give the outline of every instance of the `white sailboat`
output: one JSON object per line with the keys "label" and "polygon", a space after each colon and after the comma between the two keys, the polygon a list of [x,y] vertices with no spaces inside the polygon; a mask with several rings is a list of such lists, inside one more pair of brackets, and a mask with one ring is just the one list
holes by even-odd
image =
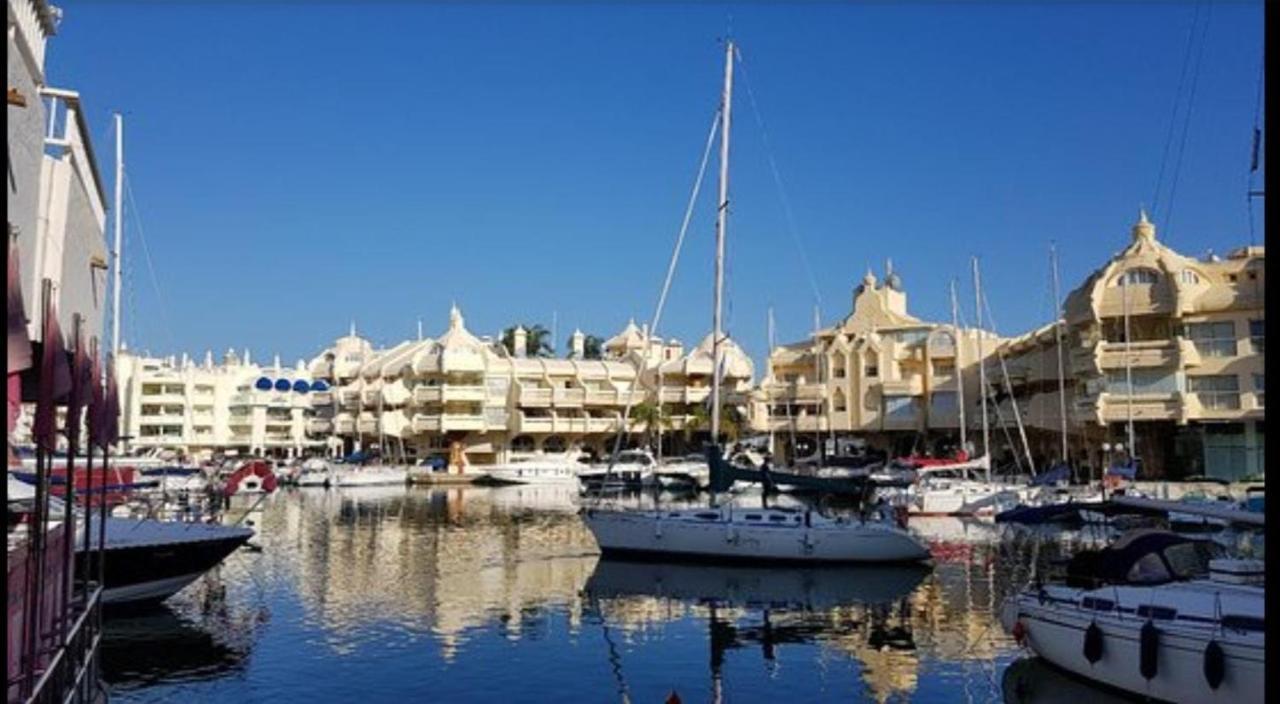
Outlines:
{"label": "white sailboat", "polygon": [[[814,512],[715,506],[716,474],[733,477],[718,445],[721,413],[720,374],[712,375],[711,433],[713,441],[707,453],[712,479],[712,505],[706,508],[640,511],[596,506],[584,510],[583,519],[605,555],[643,554],[668,559],[733,560],[750,562],[783,560],[801,563],[918,561],[929,557],[927,548],[887,516],[878,513],[858,519],[828,518]],[[735,45],[731,40],[726,42],[724,86],[720,110],[720,171],[716,243],[712,352],[716,370],[720,368],[722,332],[721,319],[724,251],[728,212],[728,166]]]}
{"label": "white sailboat", "polygon": [[585,469],[585,465],[578,461],[582,453],[575,451],[570,451],[562,453],[539,454],[486,468],[485,473],[486,477],[493,482],[507,484],[556,484],[576,487],[579,483],[579,469]]}

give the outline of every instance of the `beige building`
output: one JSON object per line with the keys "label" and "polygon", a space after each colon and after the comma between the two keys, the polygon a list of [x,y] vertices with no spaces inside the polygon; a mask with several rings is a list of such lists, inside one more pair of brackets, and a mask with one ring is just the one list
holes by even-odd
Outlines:
{"label": "beige building", "polygon": [[[1131,422],[1143,476],[1177,478],[1201,474],[1228,479],[1264,473],[1264,424],[1265,260],[1263,247],[1243,247],[1222,258],[1210,256],[1200,260],[1177,253],[1158,240],[1156,228],[1143,213],[1132,229],[1130,243],[1067,296],[1064,306],[1063,355],[1066,372],[1066,420],[1073,458],[1100,467],[1102,443],[1127,445]],[[1036,454],[1056,455],[1062,427],[1057,368],[1057,331],[1052,324],[1007,343],[1003,348],[1024,422],[1028,426]]]}
{"label": "beige building", "polygon": [[[269,367],[252,363],[247,349],[241,356],[230,350],[216,366],[209,352],[201,364],[184,357],[153,358],[123,350],[115,362],[122,407],[121,433],[131,451],[165,450],[200,460],[216,454],[297,457],[322,452],[326,443],[305,433],[311,415],[312,381],[301,360],[292,368],[281,365],[278,356]],[[319,393],[327,393],[321,383]]]}
{"label": "beige building", "polygon": [[[576,446],[604,455],[612,438],[623,428],[621,419],[627,404],[654,403],[659,387],[675,431],[681,429],[706,397],[711,378],[709,339],[686,355],[680,342],[657,339],[632,323],[604,344],[604,359],[584,359],[585,335],[574,332],[569,358],[525,357],[526,331],[515,329],[515,355],[491,339],[480,339],[466,328],[461,311],[453,307],[448,328],[439,338],[407,341],[380,351],[352,331],[309,363],[312,377],[333,384],[331,395],[312,395],[314,416],[308,429],[318,438],[332,437],[332,451],[343,454],[376,446],[389,456],[411,461],[433,455],[447,456],[456,442],[470,464],[489,464],[540,451],[559,452]],[[730,340],[726,340],[725,384],[744,418],[754,370],[751,360]],[[641,433],[645,426],[629,420],[625,426],[628,433]]]}
{"label": "beige building", "polygon": [[[967,427],[976,428],[980,416],[971,410],[978,399],[978,358],[992,356],[1000,340],[991,334],[918,319],[907,312],[907,297],[900,278],[889,269],[882,283],[869,271],[853,292],[853,311],[837,324],[817,331],[809,340],[779,346],[770,354],[767,373],[753,399],[751,419],[754,430],[774,434],[776,451],[783,459],[801,459],[813,456],[821,446],[857,437],[903,452],[933,448],[934,440],[959,444],[961,384],[965,402]],[[971,430],[967,438],[969,445],[981,445]]]}

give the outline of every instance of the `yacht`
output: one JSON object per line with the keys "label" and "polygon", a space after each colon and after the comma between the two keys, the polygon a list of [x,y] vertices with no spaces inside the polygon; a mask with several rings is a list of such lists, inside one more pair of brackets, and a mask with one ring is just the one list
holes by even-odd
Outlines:
{"label": "yacht", "polygon": [[1093,681],[1148,698],[1170,701],[1253,703],[1264,702],[1265,658],[1265,565],[1259,560],[1224,559],[1222,546],[1161,530],[1132,530],[1107,548],[1080,552],[1067,563],[1064,582],[1029,587],[1007,599],[1001,610],[1001,624],[1018,642],[1057,667]]}
{"label": "yacht", "polygon": [[589,487],[603,486],[607,488],[645,486],[653,484],[656,462],[651,453],[645,450],[620,451],[613,463],[603,462],[587,466],[578,471],[578,478]]}
{"label": "yacht", "polygon": [[549,455],[539,454],[491,467],[485,470],[485,477],[492,482],[503,484],[555,484],[577,486],[579,482],[579,471],[586,468],[579,460],[580,452],[569,452]]}
{"label": "yacht", "polygon": [[916,469],[918,481],[904,491],[905,501],[909,515],[940,516],[981,516],[994,515],[1023,503],[1028,490],[1025,485],[984,480],[975,475],[975,470],[987,468],[989,460],[986,455],[975,460],[962,462],[921,466]]}
{"label": "yacht", "polygon": [[[88,545],[96,546],[103,535],[102,527],[105,523],[105,554],[89,550],[90,574],[96,573],[101,558],[104,577],[103,603],[110,605],[161,601],[183,589],[248,541],[255,533],[249,528],[205,523],[107,517],[100,523],[100,515],[93,512]],[[7,498],[11,533],[19,526],[28,526],[36,494],[31,487],[10,477],[8,481]],[[85,545],[82,510],[73,511],[75,518],[75,548],[78,561],[84,559]],[[66,513],[65,504],[55,497],[49,497],[50,521],[62,521]]]}
{"label": "yacht", "polygon": [[333,468],[326,460],[319,458],[312,458],[303,462],[295,478],[296,485],[300,487],[329,487],[333,482]]}
{"label": "yacht", "polygon": [[698,488],[705,487],[709,481],[709,468],[704,457],[698,453],[681,458],[676,458],[660,463],[655,470],[654,479],[660,486],[673,488],[684,487],[693,487]]}
{"label": "yacht", "polygon": [[342,488],[369,486],[405,485],[407,481],[407,470],[402,467],[379,465],[368,465],[364,466],[351,466],[345,471],[336,473],[332,485]]}

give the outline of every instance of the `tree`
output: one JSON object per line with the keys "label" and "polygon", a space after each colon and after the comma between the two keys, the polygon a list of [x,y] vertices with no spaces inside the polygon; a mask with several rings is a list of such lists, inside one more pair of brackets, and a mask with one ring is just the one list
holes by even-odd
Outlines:
{"label": "tree", "polygon": [[590,360],[598,360],[603,358],[603,348],[604,340],[598,336],[592,335],[586,335],[584,341],[584,358]]}
{"label": "tree", "polygon": [[[720,421],[720,433],[730,442],[736,441],[740,437],[744,421],[741,413],[736,406],[725,404],[721,406]],[[711,416],[709,405],[699,404],[692,409],[684,428],[684,434],[686,442],[691,441],[695,435],[710,432]]]}
{"label": "tree", "polygon": [[631,419],[644,427],[644,445],[651,448],[654,432],[658,428],[670,428],[671,424],[669,415],[662,406],[656,403],[646,401],[632,406]]}
{"label": "tree", "polygon": [[[541,324],[522,326],[526,332],[526,338],[525,355],[529,357],[551,357],[552,351],[549,344],[550,334]],[[515,355],[515,326],[504,329],[501,342],[509,354]]]}

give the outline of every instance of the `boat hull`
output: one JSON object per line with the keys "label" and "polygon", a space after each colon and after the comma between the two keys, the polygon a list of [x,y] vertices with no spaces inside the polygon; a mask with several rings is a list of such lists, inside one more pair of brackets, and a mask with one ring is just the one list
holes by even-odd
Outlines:
{"label": "boat hull", "polygon": [[674,560],[692,559],[725,562],[851,563],[856,562],[912,562],[928,559],[928,549],[904,532],[875,523],[807,526],[802,524],[753,526],[722,520],[703,520],[696,518],[671,518],[671,513],[586,509],[584,519],[605,556]]}
{"label": "boat hull", "polygon": [[[246,542],[251,535],[251,531],[244,531],[213,539],[176,543],[161,543],[121,547],[107,547],[104,566],[104,603],[110,605],[161,601],[180,591],[223,560]],[[90,572],[98,570],[98,553],[93,551],[90,555]]]}
{"label": "boat hull", "polygon": [[367,486],[379,486],[404,485],[407,481],[407,472],[403,470],[389,470],[385,471],[356,471],[338,474],[333,484],[340,488]]}
{"label": "boat hull", "polygon": [[[1012,631],[1015,623],[1022,623],[1024,644],[1054,666],[1092,681],[1142,696],[1166,701],[1247,704],[1264,702],[1264,684],[1265,646],[1261,632],[1237,632],[1227,629],[1215,633],[1211,627],[1178,627],[1168,622],[1154,621],[1159,630],[1156,676],[1149,680],[1143,677],[1140,668],[1141,631],[1147,620],[1139,616],[1096,612],[1076,607],[1054,607],[1052,601],[1042,605],[1035,595],[1024,594],[1007,601],[1001,615],[1007,631]],[[1210,688],[1205,676],[1205,650],[1210,639],[1218,641],[1224,655],[1224,677],[1217,689]],[[1092,623],[1101,629],[1103,646],[1101,657],[1091,664],[1084,654],[1085,633]]]}

